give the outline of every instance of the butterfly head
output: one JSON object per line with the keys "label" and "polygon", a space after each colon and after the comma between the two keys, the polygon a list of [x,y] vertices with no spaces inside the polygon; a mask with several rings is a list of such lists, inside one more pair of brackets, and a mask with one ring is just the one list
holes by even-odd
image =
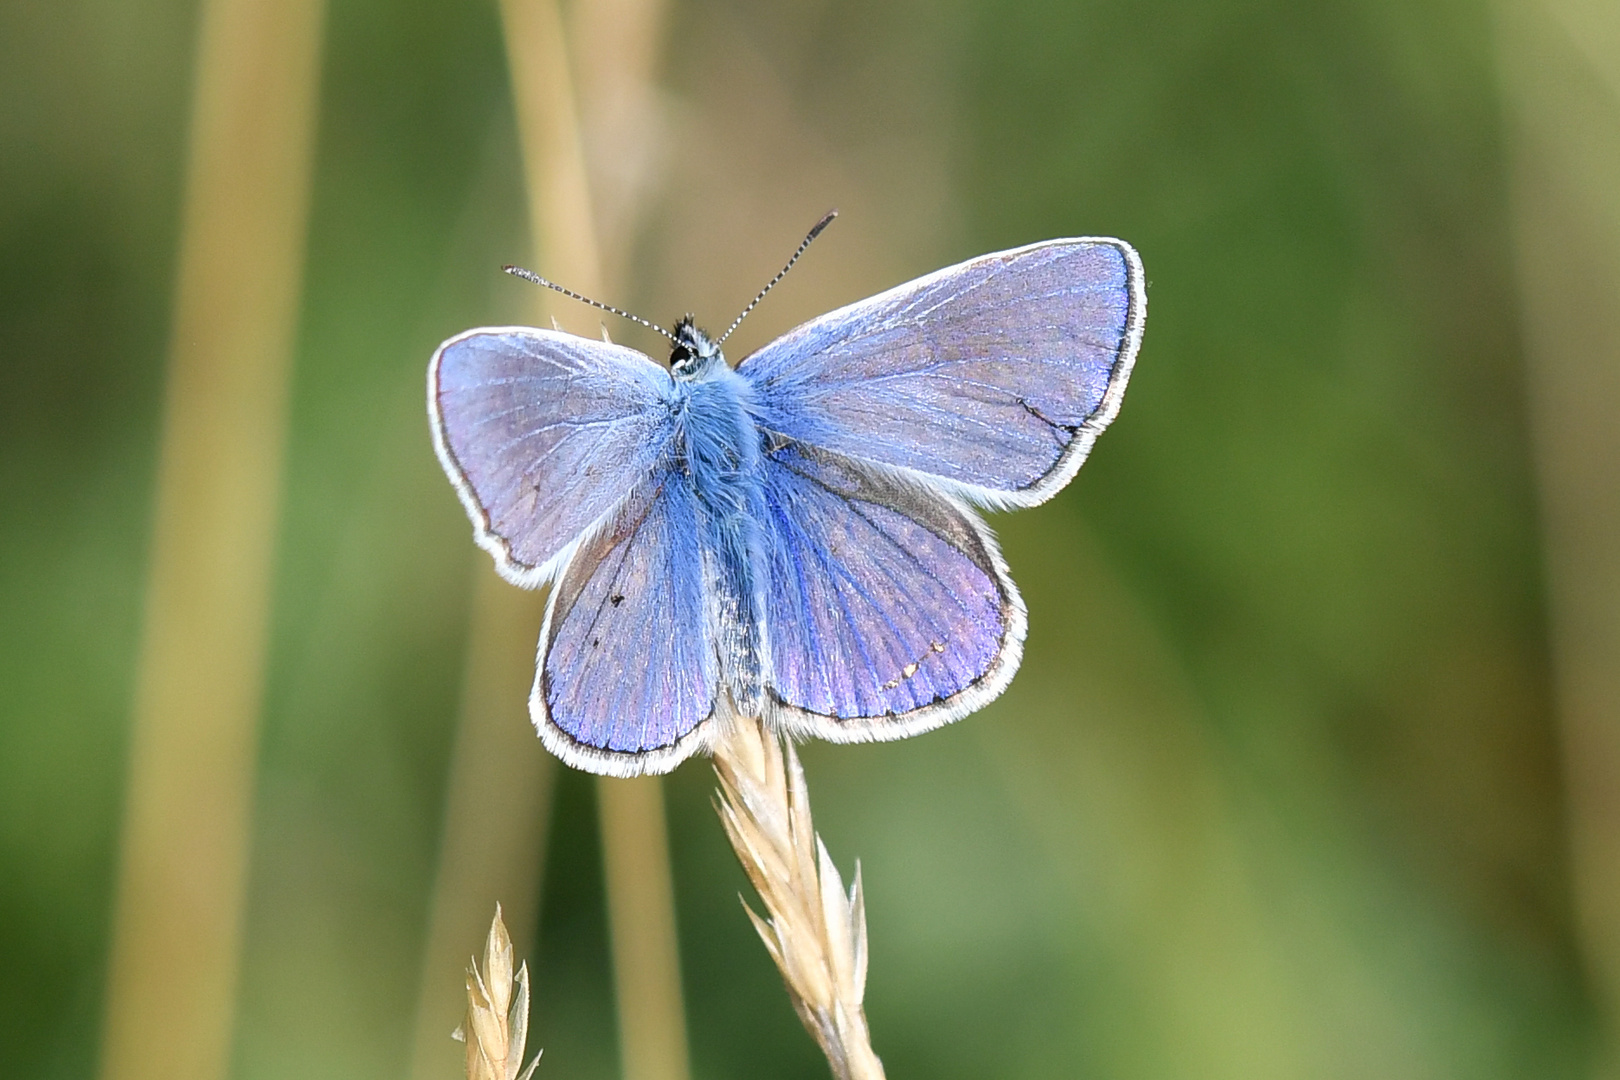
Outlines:
{"label": "butterfly head", "polygon": [[674,344],[670,358],[670,372],[677,380],[688,380],[696,378],[707,370],[715,363],[725,363],[719,346],[700,329],[696,327],[692,315],[687,315],[677,323],[673,334]]}

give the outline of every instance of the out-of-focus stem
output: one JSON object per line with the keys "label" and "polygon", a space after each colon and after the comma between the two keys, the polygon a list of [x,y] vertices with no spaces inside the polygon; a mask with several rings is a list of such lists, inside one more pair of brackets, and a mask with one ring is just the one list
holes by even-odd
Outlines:
{"label": "out-of-focus stem", "polygon": [[423,950],[410,1073],[413,1080],[441,1080],[457,1054],[446,1037],[460,1008],[460,989],[446,977],[477,945],[479,921],[500,902],[512,916],[520,944],[528,941],[536,921],[547,826],[556,764],[539,743],[528,721],[526,699],[534,668],[534,643],[543,613],[544,594],[522,591],[502,581],[479,552],[464,675],[427,940]]}
{"label": "out-of-focus stem", "polygon": [[1598,1076],[1620,1076],[1620,15],[1610,0],[1501,0],[1499,28],[1513,161],[1513,208],[1523,309],[1532,428],[1539,481],[1552,648],[1563,741],[1576,905],[1581,933],[1606,1032]]}
{"label": "out-of-focus stem", "polygon": [[[626,1080],[685,1080],[688,1070],[671,879],[660,782],[656,780],[626,781],[603,779],[598,786],[622,1061]],[[601,296],[605,283],[580,126],[577,99],[560,15],[554,0],[502,0],[501,6],[538,263],[546,275],[588,295]],[[586,50],[606,65],[605,94],[612,98],[633,82],[639,88],[649,79],[661,5],[653,0],[622,4],[613,19],[587,18]]]}
{"label": "out-of-focus stem", "polygon": [[657,186],[669,134],[668,123],[659,106],[656,74],[663,50],[667,0],[592,0],[572,6],[570,24],[578,81],[581,133],[588,169],[605,286],[617,292],[627,284],[626,270],[640,218]]}
{"label": "out-of-focus stem", "polygon": [[[528,723],[526,705],[546,596],[517,589],[500,580],[480,555],[462,697],[430,923],[419,988],[411,1080],[429,1080],[441,1074],[450,1053],[445,1041],[445,1020],[457,1011],[457,995],[442,973],[466,954],[483,915],[497,900],[504,903],[522,944],[536,921],[543,866],[542,858],[555,762],[543,752]],[[506,0],[501,7],[525,176],[535,265],[552,277],[592,296],[600,288],[600,268],[590,211],[589,188],[557,10],[552,0]],[[534,324],[546,325],[549,293],[534,291]]]}
{"label": "out-of-focus stem", "polygon": [[531,225],[542,267],[571,289],[599,299],[602,287],[601,260],[595,233],[589,179],[582,147],[574,87],[556,0],[502,0],[501,5],[519,136],[525,168]]}
{"label": "out-of-focus stem", "polygon": [[205,0],[202,6],[174,319],[159,460],[151,558],[135,699],[101,1063],[103,1080],[216,1080],[227,1072],[233,1019],[290,359],[295,338],[314,142],[322,0]]}
{"label": "out-of-focus stem", "polygon": [[628,780],[602,777],[597,787],[603,841],[605,880],[620,1034],[622,1074],[626,1080],[688,1080],[688,1061],[673,897],[661,777],[646,777]]}

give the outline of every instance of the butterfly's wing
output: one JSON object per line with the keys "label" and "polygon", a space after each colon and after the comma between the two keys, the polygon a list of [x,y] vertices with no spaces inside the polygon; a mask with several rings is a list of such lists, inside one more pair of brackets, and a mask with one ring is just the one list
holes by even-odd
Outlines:
{"label": "butterfly's wing", "polygon": [[676,468],[664,466],[649,474],[603,525],[585,536],[572,552],[551,594],[540,642],[536,680],[530,699],[531,715],[547,747],[567,764],[594,772],[623,776],[666,772],[704,745],[707,721],[714,712],[718,674],[713,632],[706,611],[697,515],[691,491]]}
{"label": "butterfly's wing", "polygon": [[863,460],[927,474],[974,502],[991,506],[1028,506],[1047,500],[1074,476],[1096,436],[1116,415],[1141,337],[1145,308],[1144,274],[1134,249],[1118,239],[1089,238],[1049,241],[985,256],[948,268],[805,323],[747,358],[737,369],[754,384],[760,425],[788,437]]}
{"label": "butterfly's wing", "polygon": [[718,679],[715,647],[706,608],[696,513],[690,490],[670,465],[674,428],[668,407],[670,380],[666,371],[635,350],[552,331],[502,327],[470,331],[446,342],[434,355],[428,374],[429,411],[437,450],[474,523],[478,542],[493,554],[503,577],[531,587],[556,577],[541,636],[530,714],[548,748],[568,764],[595,772],[622,775],[667,771],[701,745],[703,722],[713,714]]}
{"label": "butterfly's wing", "polygon": [[787,729],[839,742],[901,738],[952,722],[988,702],[1004,689],[1018,665],[1025,631],[1025,610],[989,531],[971,509],[931,485],[821,449],[790,442],[766,456],[763,468],[767,523],[767,624],[774,718]]}
{"label": "butterfly's wing", "polygon": [[533,588],[553,577],[569,544],[609,512],[666,453],[673,433],[665,401],[670,381],[668,374],[648,357],[629,348],[552,331],[514,327],[471,330],[446,341],[434,354],[428,370],[428,408],[436,451],[474,523],[476,541],[493,555],[503,578]]}

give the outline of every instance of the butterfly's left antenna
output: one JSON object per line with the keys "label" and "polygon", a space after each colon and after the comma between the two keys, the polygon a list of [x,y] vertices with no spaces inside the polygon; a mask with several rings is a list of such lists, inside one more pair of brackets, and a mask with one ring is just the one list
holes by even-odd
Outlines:
{"label": "butterfly's left antenna", "polygon": [[590,298],[552,282],[530,270],[514,265],[507,265],[502,268],[504,272],[539,285],[545,286],[562,294],[600,309],[623,317],[654,330],[674,343],[680,344],[673,334],[656,324],[615,307]]}
{"label": "butterfly's left antenna", "polygon": [[784,267],[759,293],[747,306],[720,338],[715,343],[716,347],[723,343],[775,285],[781,281],[812,242],[838,215],[838,211],[834,209],[828,212],[809,232]]}

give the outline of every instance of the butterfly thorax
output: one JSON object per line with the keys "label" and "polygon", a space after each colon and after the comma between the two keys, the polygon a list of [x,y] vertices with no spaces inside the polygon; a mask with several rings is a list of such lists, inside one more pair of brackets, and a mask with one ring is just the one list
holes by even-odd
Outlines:
{"label": "butterfly thorax", "polygon": [[689,333],[690,351],[684,356],[678,343],[670,368],[675,380],[671,412],[676,426],[677,471],[688,486],[698,513],[698,526],[704,535],[700,544],[719,665],[739,709],[756,711],[763,706],[765,660],[763,642],[761,577],[763,500],[759,456],[759,435],[747,408],[751,393],[747,380],[731,369],[708,339],[683,319],[677,331]]}
{"label": "butterfly thorax", "polygon": [[670,358],[670,373],[678,381],[688,381],[700,378],[714,369],[716,365],[725,367],[725,361],[718,344],[710,340],[705,332],[695,326],[694,317],[689,314],[678,321],[673,335],[674,341]]}

